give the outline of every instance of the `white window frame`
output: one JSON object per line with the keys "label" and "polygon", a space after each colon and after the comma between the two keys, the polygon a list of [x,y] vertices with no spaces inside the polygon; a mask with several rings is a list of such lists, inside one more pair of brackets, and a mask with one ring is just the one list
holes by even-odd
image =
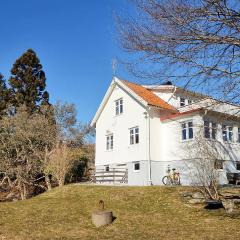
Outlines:
{"label": "white window frame", "polygon": [[113,134],[110,134],[106,135],[106,150],[108,151],[113,150],[113,146],[114,142]]}
{"label": "white window frame", "polygon": [[[193,140],[194,136],[193,120],[187,120],[183,122],[181,122],[181,140],[184,141]],[[183,133],[185,129],[186,138],[184,140],[183,135],[184,137]],[[192,132],[192,137],[190,138],[189,139],[190,133],[191,130]]]}
{"label": "white window frame", "polygon": [[[224,142],[233,142],[233,126],[224,124],[222,126],[222,138]],[[225,137],[226,135],[226,139]]]}
{"label": "white window frame", "polygon": [[[217,123],[213,121],[207,120],[208,119],[204,120],[204,138],[214,140],[218,139],[217,138]],[[209,134],[207,137],[206,132],[207,131],[208,131],[208,135]]]}
{"label": "white window frame", "polygon": [[132,145],[139,144],[139,128],[137,125],[136,127],[130,128],[129,131],[129,138],[130,136],[129,140],[129,144]]}
{"label": "white window frame", "polygon": [[[140,162],[139,161],[137,162],[133,162],[133,171],[136,172],[140,172],[141,166]],[[139,167],[139,169],[136,169],[136,165],[140,166]]]}
{"label": "white window frame", "polygon": [[115,101],[115,115],[117,116],[123,113],[123,98],[121,98]]}

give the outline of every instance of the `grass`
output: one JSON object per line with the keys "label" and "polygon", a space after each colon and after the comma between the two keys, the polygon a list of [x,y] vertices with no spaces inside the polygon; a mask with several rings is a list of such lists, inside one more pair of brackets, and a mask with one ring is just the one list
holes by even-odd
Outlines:
{"label": "grass", "polygon": [[[180,192],[186,190],[185,188],[163,187],[114,187],[98,186],[76,185],[70,185],[60,188],[56,188],[49,192],[28,200],[8,203],[0,203],[0,239],[20,240],[71,239],[91,240],[98,239],[126,240],[151,239],[227,239],[238,239],[240,235],[240,219],[233,219],[226,215],[223,209],[219,210],[205,210],[200,206],[190,206],[181,199]],[[96,209],[100,199],[104,200],[107,209],[111,209],[117,218],[111,226],[97,228],[91,224],[91,212]]]}

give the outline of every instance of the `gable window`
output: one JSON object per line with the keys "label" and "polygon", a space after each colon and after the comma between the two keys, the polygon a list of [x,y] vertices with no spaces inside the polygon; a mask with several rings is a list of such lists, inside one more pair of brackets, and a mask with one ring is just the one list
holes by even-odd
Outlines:
{"label": "gable window", "polygon": [[133,170],[136,172],[140,171],[140,162],[134,162],[133,165]]}
{"label": "gable window", "polygon": [[139,128],[137,127],[133,127],[135,128],[131,128],[130,131],[130,145],[137,144],[139,143]]}
{"label": "gable window", "polygon": [[123,113],[123,99],[122,98],[115,101],[115,114],[118,115],[119,115]]}
{"label": "gable window", "polygon": [[217,129],[217,124],[214,122],[209,121],[205,120],[204,123],[204,137],[210,139],[216,139]]}
{"label": "gable window", "polygon": [[188,99],[181,97],[180,97],[180,107],[181,107],[192,104],[194,102],[190,99]]}
{"label": "gable window", "polygon": [[183,106],[185,106],[185,98],[182,98],[181,96],[180,100],[180,104],[181,108]]}
{"label": "gable window", "polygon": [[222,128],[222,132],[223,140],[225,141],[232,142],[233,140],[233,128],[234,127],[230,126],[223,125]]}
{"label": "gable window", "polygon": [[182,140],[193,139],[193,122],[191,121],[187,121],[189,122],[185,122],[181,124],[182,130]]}
{"label": "gable window", "polygon": [[110,134],[106,136],[106,150],[112,150],[113,148],[113,134]]}

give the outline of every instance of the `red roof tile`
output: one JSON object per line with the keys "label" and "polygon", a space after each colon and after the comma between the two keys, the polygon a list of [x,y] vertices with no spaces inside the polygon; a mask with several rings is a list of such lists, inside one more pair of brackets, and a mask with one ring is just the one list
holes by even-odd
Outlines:
{"label": "red roof tile", "polygon": [[173,111],[177,111],[174,107],[169,104],[159,97],[149,90],[142,86],[125,80],[121,80],[124,84],[134,92],[140,97],[148,103],[148,105],[155,106],[164,109]]}

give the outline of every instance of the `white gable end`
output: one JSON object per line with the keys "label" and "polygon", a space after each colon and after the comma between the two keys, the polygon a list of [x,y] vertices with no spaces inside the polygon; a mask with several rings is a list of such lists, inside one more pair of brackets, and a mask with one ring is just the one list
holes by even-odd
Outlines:
{"label": "white gable end", "polygon": [[[144,113],[146,109],[144,105],[135,100],[135,98],[123,89],[116,83],[110,94],[96,122],[96,165],[101,165],[112,164],[114,163],[119,164],[126,163],[130,158],[134,161],[138,161],[146,158],[146,150],[147,146],[146,141],[146,121]],[[135,126],[139,127],[139,144],[135,145],[130,145],[130,128],[137,127]],[[123,113],[116,115],[115,108],[115,101],[122,98],[123,104]],[[113,150],[106,150],[106,136],[109,134],[113,134]]]}

